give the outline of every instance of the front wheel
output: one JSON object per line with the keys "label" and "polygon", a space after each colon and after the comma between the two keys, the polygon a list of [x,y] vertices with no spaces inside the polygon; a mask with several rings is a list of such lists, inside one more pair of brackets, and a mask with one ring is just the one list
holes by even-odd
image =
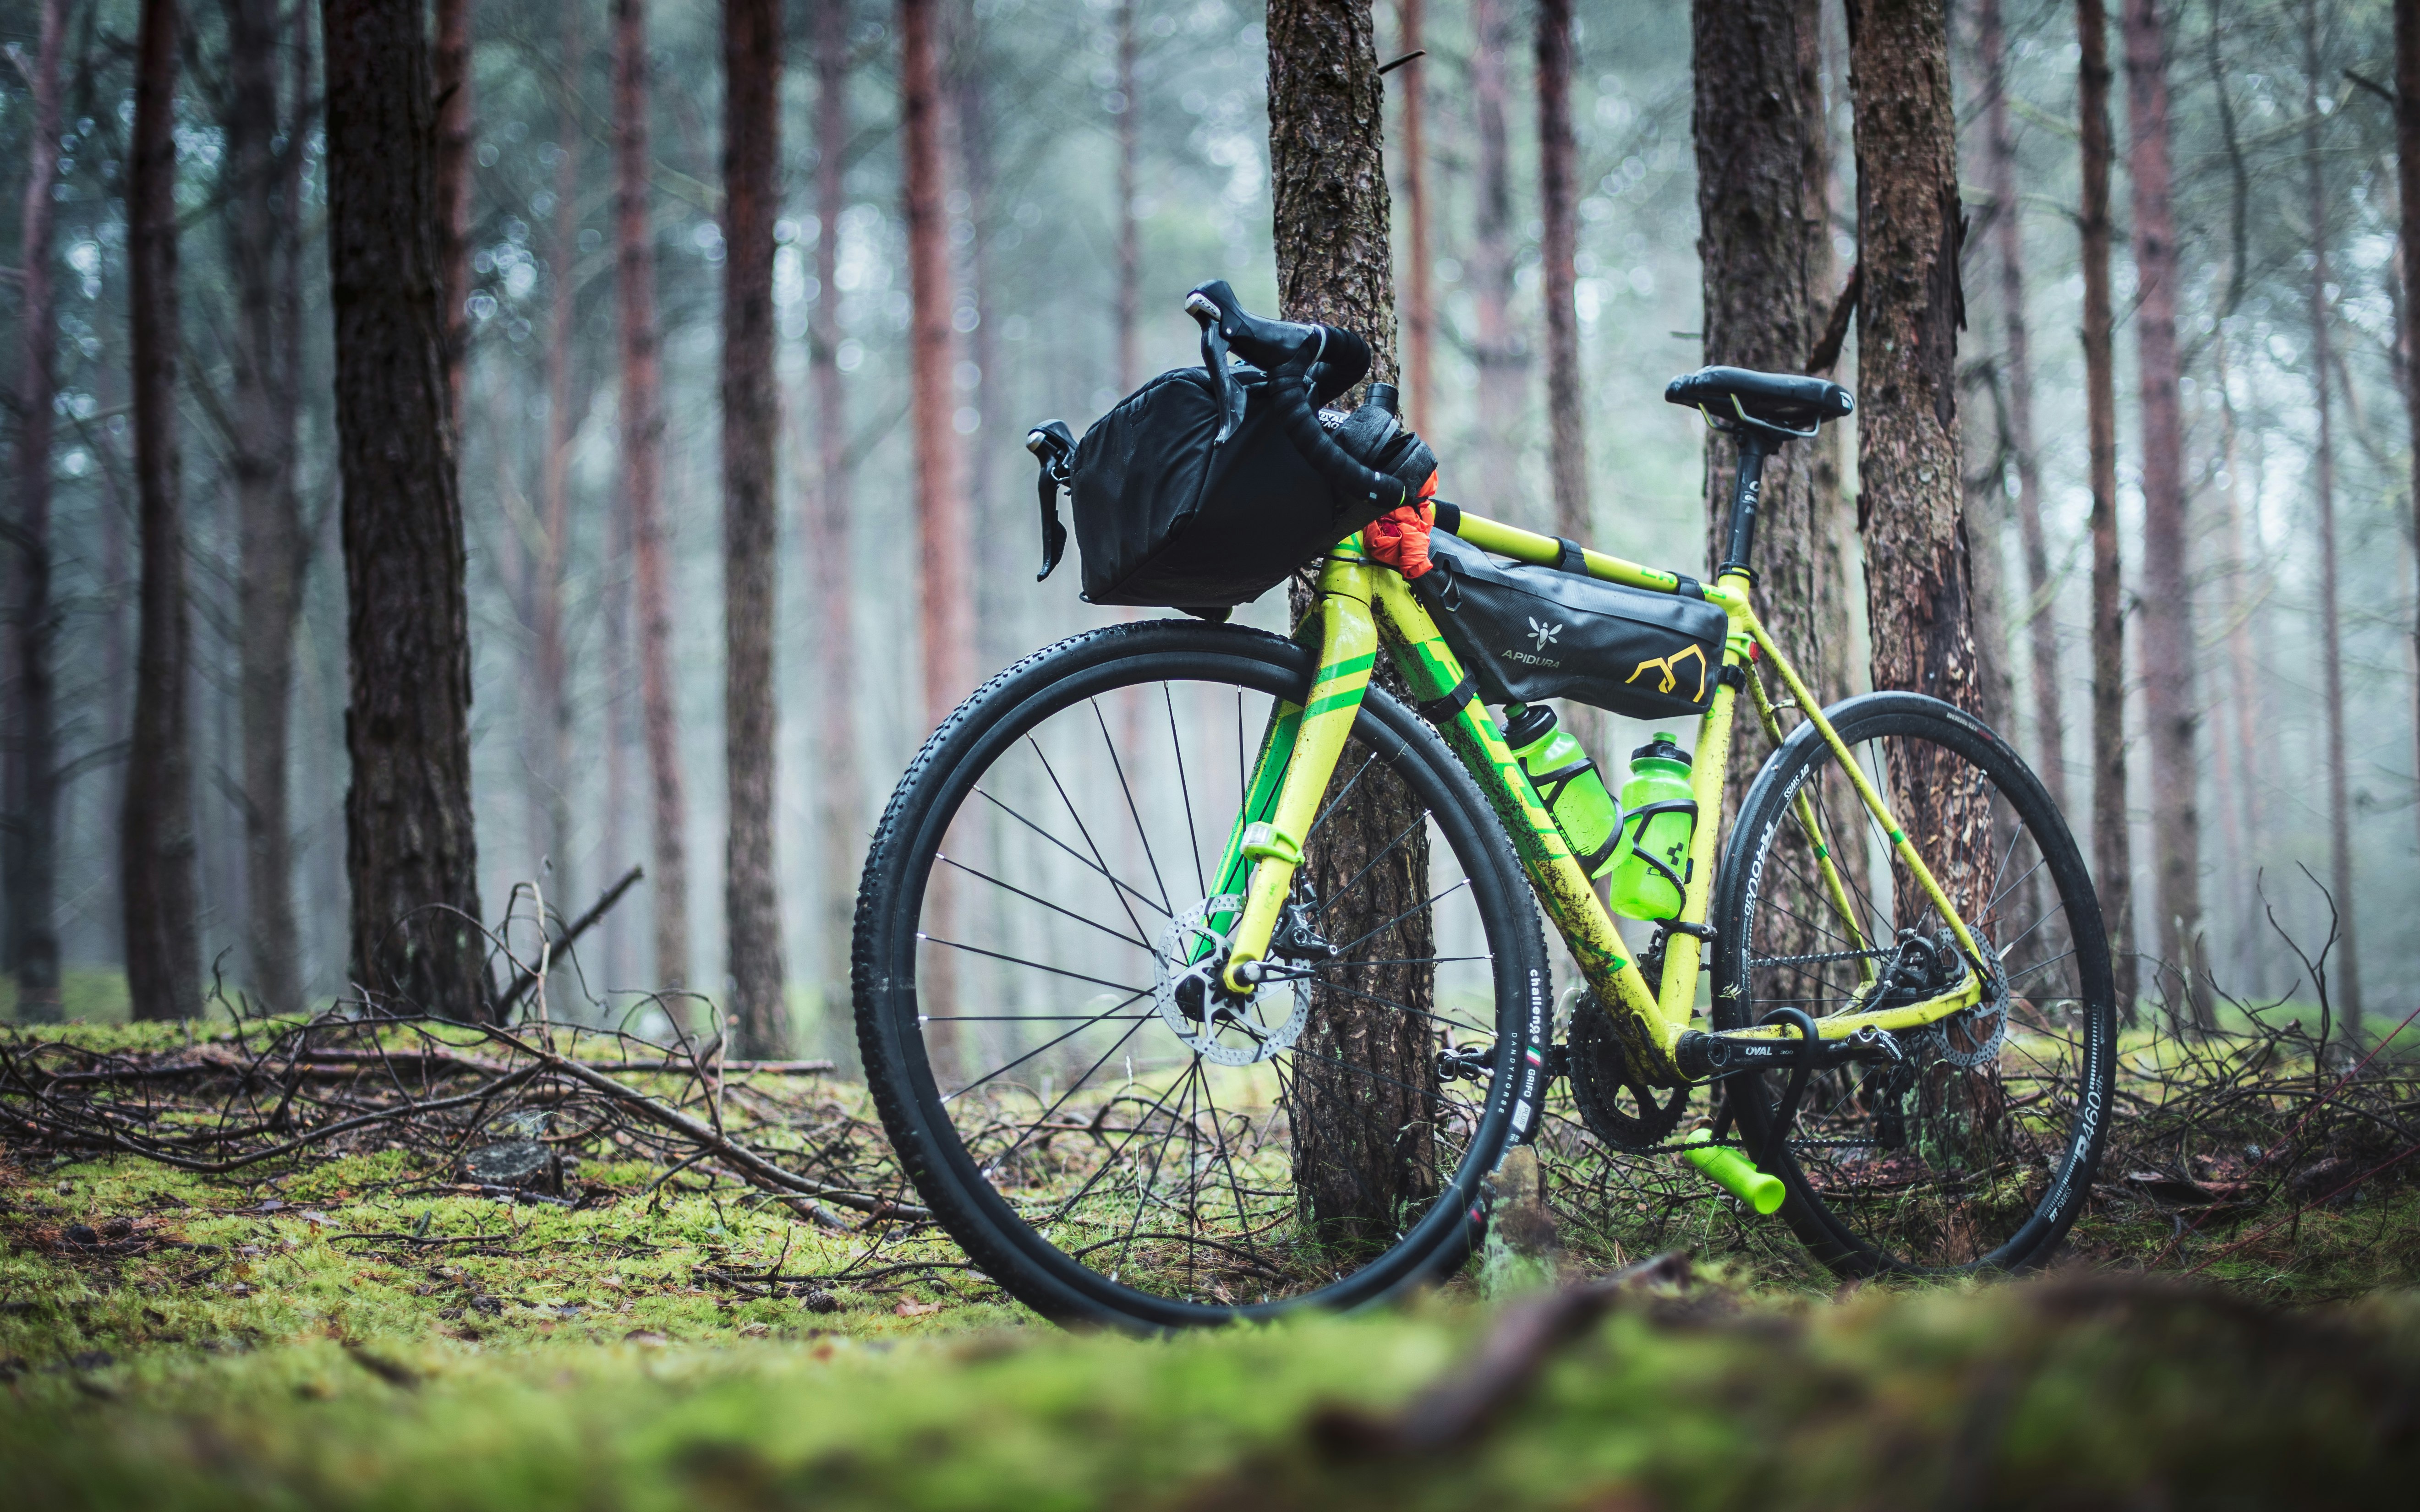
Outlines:
{"label": "front wheel", "polygon": [[876,836],[859,897],[853,966],[859,1040],[878,1111],[919,1193],[972,1261],[1021,1301],[1056,1320],[1157,1329],[1371,1301],[1461,1263],[1484,1220],[1484,1179],[1532,1119],[1550,995],[1539,918],[1512,849],[1481,793],[1436,735],[1401,702],[1372,687],[1318,812],[1265,982],[1249,998],[1228,994],[1218,974],[1246,875],[1223,857],[1239,811],[1265,820],[1276,784],[1254,779],[1265,733],[1308,696],[1315,656],[1305,646],[1243,628],[1164,620],[1095,630],[1038,653],[996,677],[942,723],[900,781]]}
{"label": "front wheel", "polygon": [[1714,1003],[1717,1028],[1745,1028],[1787,1007],[1813,1017],[1930,996],[1981,970],[1982,1001],[1947,1020],[1899,1037],[1905,1060],[1816,1073],[1780,1146],[1766,1142],[1786,1078],[1763,1072],[1722,1083],[1745,1141],[1789,1187],[1783,1215],[1820,1258],[1844,1275],[2025,1269],[2048,1258],[2086,1204],[2106,1132],[2116,1049],[2115,994],[2108,947],[2089,873],[2059,811],[2020,757],[1982,722],[1936,699],[1890,691],[1847,701],[1827,714],[1858,771],[1884,798],[1984,954],[1980,967],[1963,958],[1937,908],[1861,801],[1843,764],[1811,723],[1801,725],[1766,764],[1744,801],[1718,873]]}

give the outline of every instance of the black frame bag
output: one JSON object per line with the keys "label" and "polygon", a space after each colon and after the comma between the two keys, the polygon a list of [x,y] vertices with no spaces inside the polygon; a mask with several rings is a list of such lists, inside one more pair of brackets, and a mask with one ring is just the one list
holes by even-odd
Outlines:
{"label": "black frame bag", "polygon": [[1564,698],[1637,718],[1701,715],[1720,682],[1728,616],[1685,577],[1679,594],[1636,589],[1586,576],[1577,546],[1565,541],[1562,565],[1500,564],[1478,548],[1438,528],[1431,535],[1432,569],[1412,583],[1485,702],[1498,704]]}

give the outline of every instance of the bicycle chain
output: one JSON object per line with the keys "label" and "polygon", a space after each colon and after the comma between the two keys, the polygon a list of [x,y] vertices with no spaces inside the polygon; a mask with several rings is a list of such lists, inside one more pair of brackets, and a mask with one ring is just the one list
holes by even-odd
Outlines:
{"label": "bicycle chain", "polygon": [[1888,958],[1891,950],[1865,949],[1784,957],[1751,957],[1750,966],[1816,964],[1855,960]]}

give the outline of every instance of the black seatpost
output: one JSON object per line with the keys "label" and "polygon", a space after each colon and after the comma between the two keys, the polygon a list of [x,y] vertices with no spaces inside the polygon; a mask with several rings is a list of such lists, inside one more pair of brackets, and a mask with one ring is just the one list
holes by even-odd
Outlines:
{"label": "black seatpost", "polygon": [[1738,430],[1738,461],[1726,556],[1716,571],[1716,578],[1734,571],[1748,573],[1763,463],[1781,444],[1758,427],[1745,426]]}

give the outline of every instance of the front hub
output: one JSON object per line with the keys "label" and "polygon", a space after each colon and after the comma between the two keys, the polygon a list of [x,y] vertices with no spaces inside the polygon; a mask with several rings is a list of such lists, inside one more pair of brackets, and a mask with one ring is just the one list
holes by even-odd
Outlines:
{"label": "front hub", "polygon": [[1241,895],[1222,893],[1179,912],[1161,933],[1156,952],[1155,1007],[1164,1025],[1190,1050],[1215,1065],[1242,1066],[1271,1058],[1293,1047],[1307,1022],[1311,984],[1306,974],[1263,983],[1247,995],[1228,989],[1222,976],[1232,949],[1232,932],[1245,903]]}

